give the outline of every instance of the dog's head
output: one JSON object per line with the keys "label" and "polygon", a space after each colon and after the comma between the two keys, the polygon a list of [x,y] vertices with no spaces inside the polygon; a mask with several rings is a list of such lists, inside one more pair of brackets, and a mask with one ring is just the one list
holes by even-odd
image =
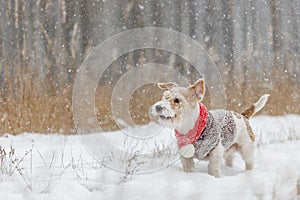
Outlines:
{"label": "dog's head", "polygon": [[176,128],[181,126],[184,120],[189,118],[195,111],[198,107],[204,96],[205,90],[205,83],[204,79],[200,79],[192,85],[186,88],[181,87],[174,83],[159,83],[158,86],[163,92],[162,100],[154,104],[151,109],[151,112],[154,117],[158,118],[158,123]]}

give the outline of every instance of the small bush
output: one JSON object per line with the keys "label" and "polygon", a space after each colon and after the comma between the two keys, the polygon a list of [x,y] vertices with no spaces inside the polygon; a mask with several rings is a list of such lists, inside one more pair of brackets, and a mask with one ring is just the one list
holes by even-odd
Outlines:
{"label": "small bush", "polygon": [[21,158],[20,159],[16,157],[15,152],[15,150],[11,145],[8,151],[4,147],[0,146],[0,175],[6,175],[11,176],[17,172],[22,175],[23,173],[23,168],[21,165],[21,164],[26,156],[28,155],[31,150],[25,153],[25,155]]}

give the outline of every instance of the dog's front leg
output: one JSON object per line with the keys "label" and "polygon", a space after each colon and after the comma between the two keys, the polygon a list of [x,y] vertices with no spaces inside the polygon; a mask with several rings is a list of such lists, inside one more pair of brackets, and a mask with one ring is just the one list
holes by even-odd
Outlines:
{"label": "dog's front leg", "polygon": [[186,172],[192,172],[192,170],[194,167],[194,162],[193,158],[186,158],[182,156],[180,158],[183,168],[183,171]]}
{"label": "dog's front leg", "polygon": [[221,142],[210,152],[209,157],[208,173],[213,176],[217,177],[221,177],[221,167],[223,156],[224,149],[221,143]]}

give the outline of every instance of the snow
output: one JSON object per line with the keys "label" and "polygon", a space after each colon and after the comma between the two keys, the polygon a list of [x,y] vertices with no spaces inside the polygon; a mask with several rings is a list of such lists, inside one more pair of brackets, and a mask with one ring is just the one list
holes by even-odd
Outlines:
{"label": "snow", "polygon": [[[163,199],[246,199],[300,199],[300,140],[300,115],[289,115],[281,117],[260,116],[252,118],[251,122],[259,143],[257,147],[255,170],[246,172],[241,158],[237,156],[232,169],[223,165],[223,178],[215,178],[207,174],[207,161],[197,162],[196,172],[190,173],[184,173],[181,169],[180,163],[176,162],[169,167],[158,170],[154,173],[134,174],[124,174],[105,167],[95,160],[88,152],[82,143],[81,136],[76,135],[70,136],[65,136],[57,134],[51,135],[45,135],[29,133],[25,133],[17,136],[7,135],[0,137],[0,145],[8,150],[11,145],[15,150],[16,157],[22,158],[26,152],[30,151],[20,164],[23,168],[22,175],[16,172],[11,176],[0,173],[0,199],[10,200],[27,199],[62,199],[66,200],[87,199],[116,200],[125,199]],[[147,134],[147,129],[154,128],[150,126],[137,127],[133,130],[141,130],[142,135]],[[121,131],[113,133],[110,140],[116,140],[118,135]],[[164,140],[171,138],[160,134],[156,135]]]}

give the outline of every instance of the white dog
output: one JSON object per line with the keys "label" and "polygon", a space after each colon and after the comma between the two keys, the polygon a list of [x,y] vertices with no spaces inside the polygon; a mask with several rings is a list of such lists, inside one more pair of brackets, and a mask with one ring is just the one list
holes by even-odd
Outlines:
{"label": "white dog", "polygon": [[223,110],[214,110],[208,111],[202,103],[205,92],[205,83],[204,79],[200,79],[193,85],[186,88],[180,87],[174,83],[159,83],[158,86],[163,90],[163,95],[162,100],[154,104],[151,109],[152,114],[157,117],[160,124],[169,126],[175,128],[175,134],[177,138],[177,142],[181,153],[181,160],[184,172],[191,172],[194,165],[193,158],[202,159],[209,158],[208,173],[216,177],[221,177],[221,169],[222,159],[225,158],[226,165],[231,167],[233,163],[233,154],[238,151],[245,163],[246,170],[253,170],[255,138],[249,123],[248,119],[263,108],[268,99],[268,94],[263,95],[260,99],[247,110],[240,114],[233,111]]}

